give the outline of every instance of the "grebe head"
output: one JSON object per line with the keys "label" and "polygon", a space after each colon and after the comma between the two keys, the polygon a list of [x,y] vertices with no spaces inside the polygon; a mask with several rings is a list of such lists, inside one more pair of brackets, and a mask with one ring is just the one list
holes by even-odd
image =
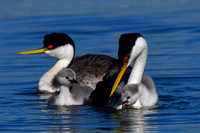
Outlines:
{"label": "grebe head", "polygon": [[76,77],[76,73],[71,69],[69,68],[64,68],[60,71],[59,72],[56,76],[56,78],[59,84],[62,85],[69,86],[70,84],[77,83]]}
{"label": "grebe head", "polygon": [[124,65],[119,73],[111,91],[110,96],[111,97],[118,85],[120,81],[128,66],[130,66],[133,61],[140,55],[145,48],[147,48],[147,44],[146,41],[142,35],[138,33],[125,33],[127,34],[122,34],[119,40],[119,47],[118,54],[118,58]]}
{"label": "grebe head", "polygon": [[125,33],[127,34],[122,34],[119,40],[119,46],[118,55],[118,59],[123,62],[124,62],[124,64],[128,63],[127,65],[129,66],[132,62],[132,61],[136,59],[137,57],[141,52],[145,46],[146,44],[144,37],[139,33]]}
{"label": "grebe head", "polygon": [[75,50],[75,46],[73,41],[67,34],[61,33],[53,33],[45,35],[43,43],[44,44],[42,48],[34,50],[27,51],[21,52],[18,53],[21,54],[29,54],[44,53],[50,56],[54,57],[58,59],[61,59],[69,57],[74,56]]}

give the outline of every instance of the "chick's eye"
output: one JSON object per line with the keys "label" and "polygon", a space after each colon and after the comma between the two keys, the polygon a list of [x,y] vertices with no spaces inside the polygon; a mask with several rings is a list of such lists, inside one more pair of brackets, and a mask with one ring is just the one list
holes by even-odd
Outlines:
{"label": "chick's eye", "polygon": [[49,45],[48,48],[51,48],[49,49],[53,48],[53,45]]}

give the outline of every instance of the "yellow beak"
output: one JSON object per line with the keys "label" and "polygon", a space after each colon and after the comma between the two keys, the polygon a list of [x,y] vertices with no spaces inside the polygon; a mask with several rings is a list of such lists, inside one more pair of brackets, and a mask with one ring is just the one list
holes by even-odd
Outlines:
{"label": "yellow beak", "polygon": [[110,96],[110,98],[116,89],[119,83],[127,68],[128,63],[126,63],[122,68],[119,73],[115,82],[111,91]]}
{"label": "yellow beak", "polygon": [[18,54],[30,54],[43,53],[46,51],[48,50],[44,48],[43,48],[34,50],[19,52]]}

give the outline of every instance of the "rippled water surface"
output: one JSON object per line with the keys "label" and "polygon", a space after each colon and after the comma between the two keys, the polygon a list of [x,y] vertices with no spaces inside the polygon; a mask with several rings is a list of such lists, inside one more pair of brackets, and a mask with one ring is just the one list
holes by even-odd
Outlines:
{"label": "rippled water surface", "polygon": [[[156,0],[150,1],[131,0],[125,1],[121,0],[117,0],[113,2],[104,0],[98,1],[74,1],[70,0],[66,1],[56,0],[57,1],[38,0],[20,1],[2,0],[0,3],[0,58],[0,87],[1,91],[0,96],[0,132],[104,132],[192,132],[200,132],[200,38],[200,2],[194,0],[160,1]],[[138,32],[145,36],[149,45],[149,52],[148,61],[146,66],[145,73],[152,76],[155,82],[159,96],[159,101],[157,107],[153,109],[137,109],[129,108],[113,113],[107,113],[101,108],[95,108],[88,105],[63,107],[48,106],[44,97],[37,94],[37,84],[39,79],[57,60],[42,54],[34,55],[18,55],[17,52],[42,47],[43,36],[52,32],[63,32],[72,37],[76,45],[76,57],[88,53],[99,53],[117,57],[118,45],[118,41],[120,34],[130,32]]]}

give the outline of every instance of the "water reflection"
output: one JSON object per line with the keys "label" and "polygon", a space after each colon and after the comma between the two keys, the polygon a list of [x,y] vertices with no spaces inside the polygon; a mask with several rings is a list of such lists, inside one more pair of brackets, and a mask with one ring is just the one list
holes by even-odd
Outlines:
{"label": "water reflection", "polygon": [[54,93],[37,93],[37,97],[38,96],[40,100],[46,100],[50,98],[53,94]]}
{"label": "water reflection", "polygon": [[73,132],[77,132],[78,129],[79,131],[78,124],[78,120],[76,119],[78,112],[76,106],[49,106],[44,109],[40,110],[48,115],[48,123],[50,123],[50,125],[48,125],[48,129],[49,131],[64,132],[69,133]]}
{"label": "water reflection", "polygon": [[149,115],[157,113],[157,109],[144,109],[146,108],[140,109],[129,108],[121,111],[117,112],[117,114],[113,115],[113,119],[120,121],[119,129],[121,133],[122,132],[130,131],[132,132],[141,133],[149,131],[152,128],[156,128],[151,125],[150,126],[148,121],[149,121],[156,118],[154,117],[150,117]]}
{"label": "water reflection", "polygon": [[[88,131],[93,130],[102,132],[103,131],[128,132],[126,131],[132,132],[141,133],[149,131],[154,128],[156,127],[151,124],[150,126],[149,121],[156,119],[156,118],[152,115],[157,113],[157,108],[151,109],[144,108],[142,109],[127,108],[113,113],[108,113],[102,108],[98,108],[87,105],[81,106],[49,106],[45,105],[41,110],[43,112],[47,114],[48,114],[48,119],[50,122],[49,130],[51,131],[66,132],[73,132]],[[40,104],[46,104],[44,101]]]}

